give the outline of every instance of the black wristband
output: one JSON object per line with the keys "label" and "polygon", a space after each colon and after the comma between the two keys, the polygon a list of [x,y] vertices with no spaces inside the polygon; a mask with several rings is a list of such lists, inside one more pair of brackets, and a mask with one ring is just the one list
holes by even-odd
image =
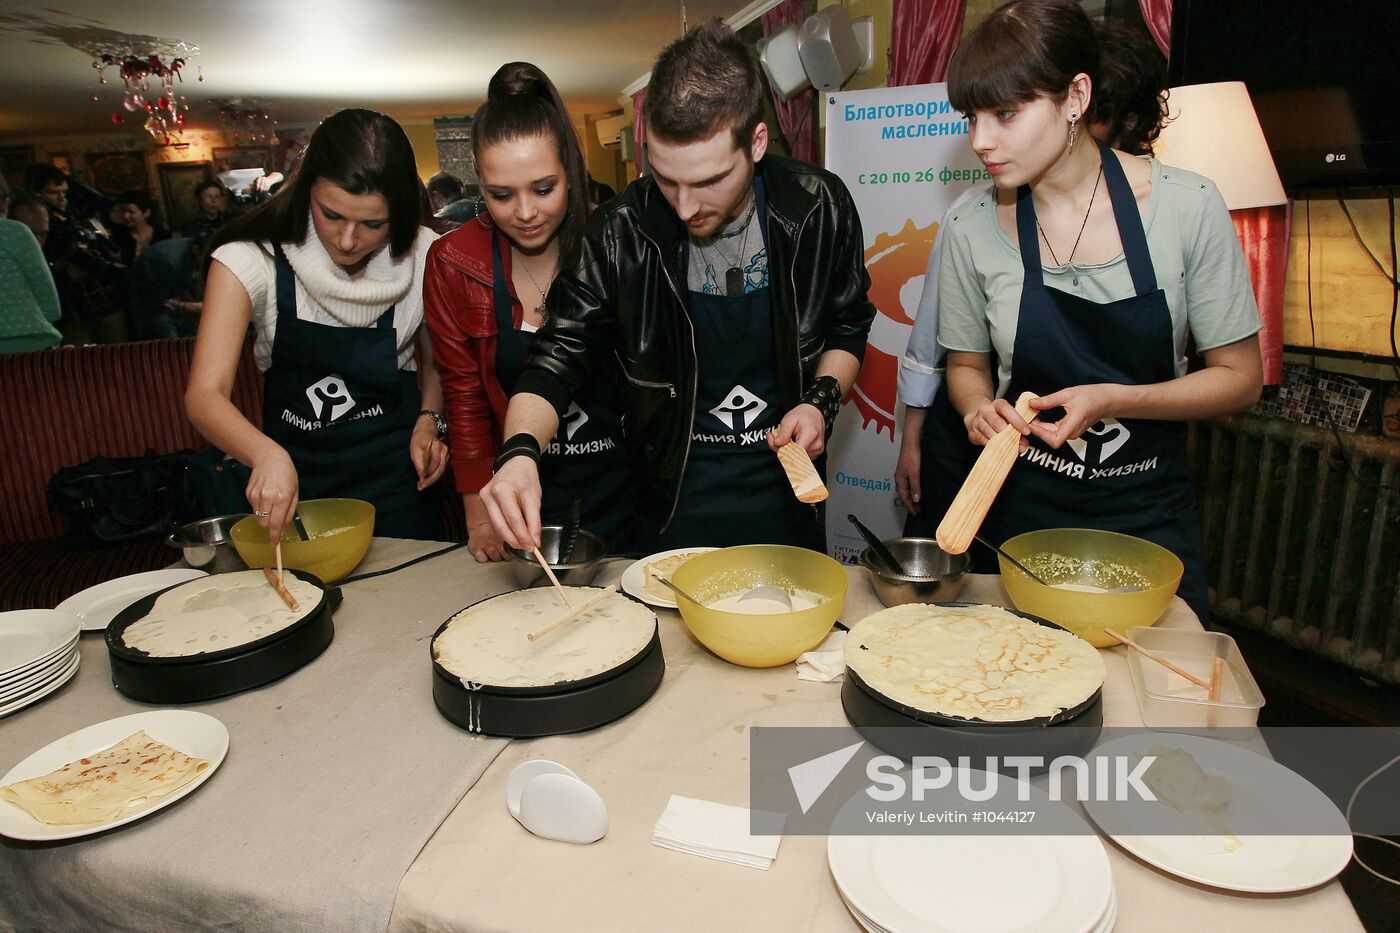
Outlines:
{"label": "black wristband", "polygon": [[535,437],[528,433],[522,432],[514,435],[504,442],[493,464],[493,473],[498,471],[507,461],[517,456],[528,456],[538,466],[541,455],[541,448]]}
{"label": "black wristband", "polygon": [[802,398],[803,403],[810,404],[817,408],[824,420],[827,433],[829,434],[840,408],[842,392],[838,380],[829,374],[817,378]]}

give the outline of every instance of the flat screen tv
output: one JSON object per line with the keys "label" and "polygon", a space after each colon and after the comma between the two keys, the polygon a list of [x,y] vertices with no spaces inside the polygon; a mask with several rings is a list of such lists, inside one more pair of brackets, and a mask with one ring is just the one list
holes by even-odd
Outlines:
{"label": "flat screen tv", "polygon": [[1247,85],[1283,183],[1288,189],[1400,185],[1400,0],[1175,0],[1169,78],[1171,86],[1239,80]]}

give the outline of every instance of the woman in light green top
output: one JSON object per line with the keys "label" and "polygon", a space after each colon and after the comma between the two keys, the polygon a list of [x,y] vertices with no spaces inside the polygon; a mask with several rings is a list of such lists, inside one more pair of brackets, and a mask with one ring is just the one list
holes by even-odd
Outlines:
{"label": "woman in light green top", "polygon": [[[60,306],[55,284],[39,243],[30,227],[16,220],[0,219],[0,354],[50,348],[60,344],[61,336],[53,324],[60,316]],[[29,203],[38,199],[16,200],[10,211],[43,210],[42,204]]]}
{"label": "woman in light green top", "polygon": [[[1259,320],[1240,247],[1223,201],[1208,179],[1097,144],[1081,122],[1090,109],[1100,61],[1092,25],[1074,0],[1015,0],[988,15],[961,44],[949,70],[949,100],[969,118],[971,144],[993,177],[993,187],[949,218],[940,273],[940,342],[948,351],[947,388],[974,444],[983,444],[1009,424],[1024,436],[1022,454],[982,529],[996,544],[1025,531],[1050,527],[1095,527],[1151,539],[1178,554],[1186,568],[1179,593],[1204,621],[1209,613],[1199,524],[1184,453],[1184,421],[1242,411],[1260,394]],[[1023,391],[1036,394],[1034,424],[1018,416],[1012,403]],[[1194,338],[1205,365],[1187,374],[1185,354],[1188,334]]]}

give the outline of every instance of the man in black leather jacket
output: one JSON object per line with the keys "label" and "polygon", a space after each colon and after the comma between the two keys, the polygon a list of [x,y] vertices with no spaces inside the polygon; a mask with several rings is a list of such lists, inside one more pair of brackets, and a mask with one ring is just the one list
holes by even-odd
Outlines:
{"label": "man in black leather jacket", "polygon": [[768,131],[761,119],[764,82],[743,44],[716,20],[698,27],[664,51],[653,70],[644,107],[650,172],[591,217],[577,255],[567,258],[548,293],[546,326],[536,335],[510,404],[494,478],[481,492],[493,522],[509,544],[528,549],[539,540],[538,451],[552,440],[578,389],[593,380],[614,380],[625,397],[625,429],[636,456],[639,483],[633,501],[617,504],[639,514],[639,539],[658,548],[764,542],[823,547],[822,513],[795,500],[773,450],[797,442],[815,459],[823,454],[839,404],[856,379],[875,309],[869,300],[860,223],[851,197],[838,178],[816,167],[767,153]]}

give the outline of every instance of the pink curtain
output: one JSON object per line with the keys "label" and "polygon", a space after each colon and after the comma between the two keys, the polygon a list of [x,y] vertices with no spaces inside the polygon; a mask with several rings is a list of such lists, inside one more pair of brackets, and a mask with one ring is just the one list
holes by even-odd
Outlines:
{"label": "pink curtain", "polygon": [[634,155],[639,174],[646,174],[645,148],[645,123],[643,115],[643,105],[646,94],[646,88],[644,87],[634,93],[632,98],[633,102]]}
{"label": "pink curtain", "polygon": [[1263,326],[1259,336],[1265,385],[1276,385],[1282,382],[1283,312],[1285,278],[1291,222],[1291,204],[1231,211],[1231,216],[1244,251]]}
{"label": "pink curtain", "polygon": [[1171,23],[1173,0],[1139,0],[1142,17],[1149,31],[1164,55],[1170,57]]}
{"label": "pink curtain", "polygon": [[965,0],[893,0],[889,82],[890,87],[915,85],[945,81],[950,59],[959,43],[965,16]]}
{"label": "pink curtain", "polygon": [[[783,101],[777,92],[773,90],[773,100],[780,128],[794,158],[805,162],[816,163],[817,156],[813,124],[814,92],[809,89],[796,94],[791,100]],[[784,0],[775,7],[761,15],[762,26],[765,37],[780,31],[790,23],[801,24],[807,18],[799,0]]]}

